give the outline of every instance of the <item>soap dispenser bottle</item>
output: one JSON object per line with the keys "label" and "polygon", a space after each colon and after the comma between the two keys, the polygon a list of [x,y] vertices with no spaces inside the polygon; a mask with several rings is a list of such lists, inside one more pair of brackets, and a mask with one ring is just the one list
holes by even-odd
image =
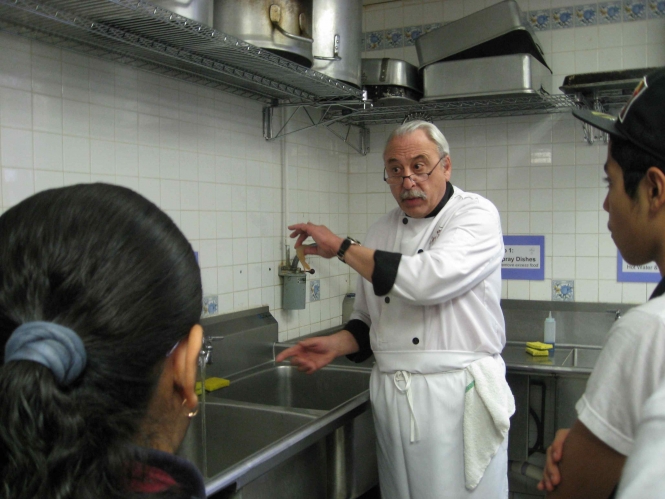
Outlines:
{"label": "soap dispenser bottle", "polygon": [[556,337],[556,324],[555,320],[552,316],[551,310],[549,313],[549,317],[546,318],[544,324],[544,343],[552,344],[553,348],[550,350],[550,354],[554,353]]}

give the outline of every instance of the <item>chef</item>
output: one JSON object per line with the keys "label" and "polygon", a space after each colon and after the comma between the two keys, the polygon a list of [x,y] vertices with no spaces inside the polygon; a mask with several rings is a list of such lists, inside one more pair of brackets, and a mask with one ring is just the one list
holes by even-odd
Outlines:
{"label": "chef", "polygon": [[298,248],[310,236],[316,244],[305,248],[305,253],[330,258],[336,256],[359,273],[354,312],[343,330],[333,335],[306,339],[278,355],[277,362],[287,358],[302,371],[312,373],[342,354],[360,362],[374,353],[376,361],[371,375],[370,392],[377,436],[380,487],[382,499],[506,498],[508,494],[507,469],[507,436],[510,417],[514,411],[514,400],[505,380],[505,366],[499,354],[505,343],[505,326],[500,304],[501,280],[500,268],[504,252],[499,214],[493,204],[479,195],[465,192],[450,183],[451,165],[448,142],[438,128],[425,121],[408,121],[390,135],[384,151],[384,177],[398,206],[371,226],[363,244],[349,237],[339,237],[323,226],[305,223],[290,226]]}

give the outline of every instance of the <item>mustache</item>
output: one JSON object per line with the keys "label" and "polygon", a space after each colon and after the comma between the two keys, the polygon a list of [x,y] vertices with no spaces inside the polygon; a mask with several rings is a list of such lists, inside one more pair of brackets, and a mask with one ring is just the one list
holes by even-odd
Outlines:
{"label": "mustache", "polygon": [[415,188],[411,188],[413,189],[402,191],[400,194],[400,200],[419,198],[426,200],[427,196],[425,192],[421,190]]}

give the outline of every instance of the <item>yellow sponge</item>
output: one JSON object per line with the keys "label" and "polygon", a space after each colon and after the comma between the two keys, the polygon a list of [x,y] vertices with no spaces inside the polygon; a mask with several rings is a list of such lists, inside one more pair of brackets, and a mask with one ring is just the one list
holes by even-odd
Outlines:
{"label": "yellow sponge", "polygon": [[[229,386],[230,382],[228,379],[220,378],[216,377],[212,377],[205,380],[205,388],[207,392],[213,391]],[[195,388],[197,395],[201,395],[201,382],[196,382],[196,388]]]}
{"label": "yellow sponge", "polygon": [[526,343],[527,348],[530,348],[538,350],[548,350],[553,348],[552,344],[545,343],[538,341],[534,342],[526,342]]}
{"label": "yellow sponge", "polygon": [[543,350],[527,347],[525,352],[533,356],[548,356],[549,354],[548,350]]}

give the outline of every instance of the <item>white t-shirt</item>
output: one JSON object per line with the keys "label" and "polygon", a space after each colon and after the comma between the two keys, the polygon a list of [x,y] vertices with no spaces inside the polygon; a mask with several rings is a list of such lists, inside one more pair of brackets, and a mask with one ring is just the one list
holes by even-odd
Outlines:
{"label": "white t-shirt", "polygon": [[644,304],[632,309],[616,322],[610,331],[606,344],[590,377],[584,394],[577,403],[578,418],[595,436],[621,454],[629,455],[633,448],[638,424],[642,417],[642,413],[645,402],[662,384],[665,379],[665,295],[653,299]]}
{"label": "white t-shirt", "polygon": [[649,399],[644,406],[643,417],[638,427],[634,450],[628,459],[624,468],[616,499],[654,499],[663,497],[665,490],[665,467],[662,460],[665,455],[665,383]]}

